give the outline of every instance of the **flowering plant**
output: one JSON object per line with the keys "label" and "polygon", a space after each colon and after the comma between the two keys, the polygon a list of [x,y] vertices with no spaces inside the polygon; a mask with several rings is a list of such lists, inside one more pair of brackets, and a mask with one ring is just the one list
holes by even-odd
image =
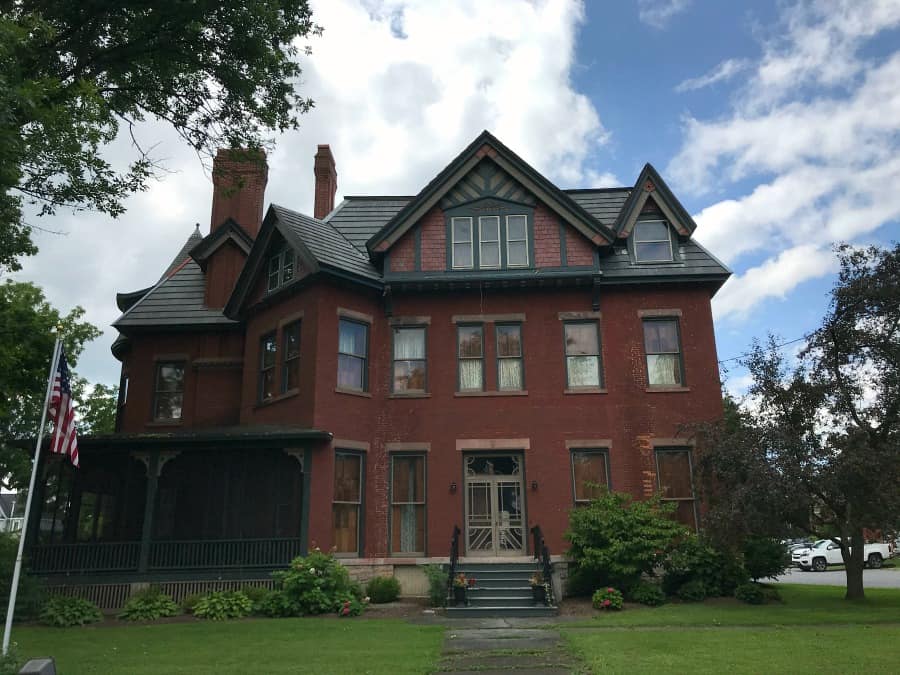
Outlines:
{"label": "flowering plant", "polygon": [[543,586],[545,582],[542,574],[540,571],[536,571],[531,577],[529,581],[531,586],[534,587]]}
{"label": "flowering plant", "polygon": [[592,601],[593,607],[599,610],[614,611],[621,610],[623,606],[623,594],[618,590],[612,587],[608,587],[603,589],[599,589],[593,594]]}
{"label": "flowering plant", "polygon": [[454,578],[453,582],[453,586],[459,588],[472,587],[475,583],[475,578],[467,578],[464,573],[458,573]]}

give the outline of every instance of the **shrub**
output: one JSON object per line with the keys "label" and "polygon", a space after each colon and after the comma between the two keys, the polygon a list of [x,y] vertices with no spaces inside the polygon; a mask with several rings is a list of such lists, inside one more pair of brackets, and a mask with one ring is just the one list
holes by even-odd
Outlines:
{"label": "shrub", "polygon": [[254,605],[262,600],[269,592],[268,588],[257,586],[245,586],[240,589],[251,601]]}
{"label": "shrub", "polygon": [[370,599],[372,603],[378,604],[392,602],[398,599],[401,589],[399,581],[393,577],[385,577],[381,576],[372,578],[368,583],[366,589],[366,594]]}
{"label": "shrub", "polygon": [[445,605],[447,597],[447,584],[449,575],[442,565],[434,564],[423,565],[424,572],[428,580],[429,586],[429,599],[431,607],[440,607]]}
{"label": "shrub", "polygon": [[606,493],[586,506],[571,510],[569,528],[566,537],[571,543],[570,554],[579,572],[591,579],[593,587],[612,585],[628,589],[637,584],[644,573],[650,574],[687,530],[670,517],[675,506],[661,503],[658,497],[643,501],[633,501],[631,495],[619,493]]}
{"label": "shrub", "polygon": [[252,603],[248,597],[241,591],[218,591],[207,594],[194,606],[194,614],[201,618],[217,621],[244,617],[250,614],[253,608]]}
{"label": "shrub", "polygon": [[132,621],[147,620],[154,620],[164,617],[175,616],[179,611],[179,607],[170,596],[161,593],[158,588],[152,587],[132,595],[127,602],[123,611],[119,616],[120,619]]}
{"label": "shrub", "polygon": [[365,604],[357,597],[350,593],[347,593],[338,598],[338,602],[337,613],[340,618],[347,618],[357,616],[362,613]]}
{"label": "shrub", "polygon": [[260,614],[264,616],[279,618],[286,617],[297,616],[301,613],[297,604],[282,590],[270,590],[260,599],[254,603],[254,613]]}
{"label": "shrub", "polygon": [[767,602],[781,602],[782,600],[779,592],[776,588],[771,586],[767,586],[760,584],[760,588],[761,588],[763,592]]}
{"label": "shrub", "polygon": [[41,623],[56,627],[69,627],[102,621],[102,616],[100,610],[94,603],[80,598],[56,596],[47,600],[40,614]]}
{"label": "shrub", "polygon": [[731,553],[719,551],[692,535],[681,541],[664,562],[663,590],[669,595],[676,594],[680,595],[679,589],[689,581],[699,581],[705,589],[705,597],[732,596],[736,587],[748,580],[748,576],[740,561]]}
{"label": "shrub", "polygon": [[196,593],[187,596],[181,601],[180,606],[183,611],[188,614],[193,614],[196,606],[204,596],[203,594]]}
{"label": "shrub", "polygon": [[756,537],[747,539],[744,545],[744,565],[750,578],[756,581],[765,578],[774,578],[784,573],[790,564],[790,555],[786,548],[777,540]]}
{"label": "shrub", "polygon": [[611,587],[599,589],[592,595],[592,604],[595,609],[606,611],[617,611],[622,609],[623,605],[623,594],[618,590]]}
{"label": "shrub", "polygon": [[[28,620],[38,617],[47,599],[43,585],[38,578],[26,574],[22,574],[19,581],[14,616],[15,620]],[[8,601],[15,562],[18,551],[19,540],[18,535],[8,533],[0,533],[0,600],[2,611],[2,617],[6,616]]]}
{"label": "shrub", "polygon": [[680,600],[687,602],[700,602],[710,595],[706,586],[702,580],[698,579],[693,579],[682,584],[677,590],[677,595]]}
{"label": "shrub", "polygon": [[629,599],[635,602],[652,607],[659,606],[665,603],[666,596],[659,584],[648,582],[641,582],[630,590]]}
{"label": "shrub", "polygon": [[735,597],[739,600],[746,603],[759,605],[765,603],[766,599],[765,593],[758,583],[749,582],[739,585],[735,590]]}
{"label": "shrub", "polygon": [[272,573],[289,600],[296,605],[297,611],[303,615],[314,615],[338,611],[348,596],[360,599],[362,592],[358,584],[352,582],[346,569],[329,553],[324,553],[318,548],[305,557],[298,557],[292,561],[289,569]]}
{"label": "shrub", "polygon": [[21,665],[19,656],[15,642],[11,642],[7,653],[5,656],[0,653],[0,675],[16,675],[19,673]]}

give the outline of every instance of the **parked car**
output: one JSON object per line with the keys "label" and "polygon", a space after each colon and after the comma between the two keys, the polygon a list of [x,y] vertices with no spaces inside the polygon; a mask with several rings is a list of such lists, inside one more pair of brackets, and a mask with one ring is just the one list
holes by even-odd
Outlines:
{"label": "parked car", "polygon": [[[823,539],[814,543],[811,547],[799,549],[792,552],[792,564],[804,570],[825,571],[829,565],[835,565],[844,564],[839,544],[830,539]],[[864,553],[867,568],[880,568],[884,560],[888,559],[892,553],[890,544],[884,543],[865,544]]]}

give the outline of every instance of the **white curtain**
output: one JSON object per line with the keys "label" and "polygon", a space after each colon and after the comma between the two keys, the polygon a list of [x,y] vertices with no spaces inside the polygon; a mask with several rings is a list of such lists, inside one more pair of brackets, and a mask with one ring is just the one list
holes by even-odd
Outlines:
{"label": "white curtain", "polygon": [[567,358],[569,386],[576,387],[599,386],[599,367],[598,357],[594,356],[573,356]]}
{"label": "white curtain", "polygon": [[399,330],[395,332],[394,339],[394,358],[397,360],[425,360],[425,349],[424,330],[418,329],[416,330]]}
{"label": "white curtain", "polygon": [[462,391],[469,390],[482,390],[482,361],[479,359],[467,359],[460,360],[459,367],[460,388]]}
{"label": "white curtain", "polygon": [[504,390],[520,390],[523,388],[522,367],[521,359],[500,359],[498,371],[499,389]]}
{"label": "white curtain", "polygon": [[662,385],[677,386],[681,384],[680,363],[678,354],[647,355],[648,373],[649,385]]}

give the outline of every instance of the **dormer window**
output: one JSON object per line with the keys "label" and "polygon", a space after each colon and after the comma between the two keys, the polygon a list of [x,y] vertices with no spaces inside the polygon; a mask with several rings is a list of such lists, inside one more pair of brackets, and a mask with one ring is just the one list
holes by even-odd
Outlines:
{"label": "dormer window", "polygon": [[670,229],[666,221],[652,220],[635,222],[633,234],[635,261],[640,262],[673,262],[673,252]]}
{"label": "dormer window", "polygon": [[496,270],[510,268],[528,268],[530,263],[528,214],[514,214],[510,215],[487,215],[450,217],[450,263],[453,270]]}
{"label": "dormer window", "polygon": [[283,249],[269,258],[268,269],[268,280],[267,287],[268,291],[274,291],[292,280],[294,275],[294,253],[292,249],[288,247]]}

